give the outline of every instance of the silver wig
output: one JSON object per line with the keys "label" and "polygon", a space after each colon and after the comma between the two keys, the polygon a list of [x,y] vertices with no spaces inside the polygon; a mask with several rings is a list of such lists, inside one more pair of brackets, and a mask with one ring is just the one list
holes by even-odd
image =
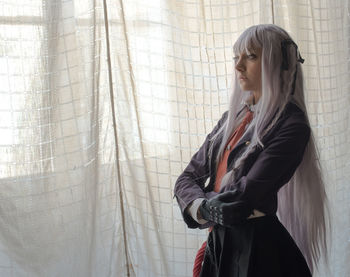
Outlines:
{"label": "silver wig", "polygon": [[[243,52],[249,54],[252,50],[262,48],[262,87],[261,96],[258,102],[254,107],[254,117],[246,131],[253,129],[253,136],[249,145],[236,161],[232,170],[226,173],[222,181],[221,187],[234,180],[234,170],[242,164],[249,153],[253,151],[256,145],[263,147],[262,139],[266,132],[272,128],[283,111],[287,103],[292,100],[305,114],[309,125],[310,125],[305,104],[303,82],[303,75],[300,60],[300,55],[292,39],[286,31],[274,24],[263,24],[250,27],[243,32],[234,45],[234,54],[239,55]],[[301,163],[289,182],[278,191],[278,215],[280,220],[293,237],[306,259],[311,272],[318,262],[322,252],[327,263],[327,249],[326,226],[329,222],[327,198],[318,153],[312,131]],[[233,132],[240,123],[245,113],[235,116],[243,107],[248,98],[252,96],[252,92],[244,92],[240,87],[236,74],[233,73],[233,92],[230,100],[228,118],[219,131],[212,139],[222,138],[217,159],[217,165],[223,154],[225,146]],[[281,43],[287,40],[293,43],[287,48],[286,53],[289,65],[287,70],[282,69],[283,59]]]}

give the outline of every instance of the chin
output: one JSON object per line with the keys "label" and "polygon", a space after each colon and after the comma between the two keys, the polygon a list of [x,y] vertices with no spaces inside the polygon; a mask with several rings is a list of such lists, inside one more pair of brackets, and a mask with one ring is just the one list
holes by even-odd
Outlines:
{"label": "chin", "polygon": [[244,91],[248,92],[252,91],[252,89],[248,87],[244,86],[241,86],[242,91]]}

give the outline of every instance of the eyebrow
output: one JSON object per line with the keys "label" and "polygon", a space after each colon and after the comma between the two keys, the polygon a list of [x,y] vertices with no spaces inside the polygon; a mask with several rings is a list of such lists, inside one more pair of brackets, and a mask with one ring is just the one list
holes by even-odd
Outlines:
{"label": "eyebrow", "polygon": [[[258,53],[254,51],[250,51],[250,53],[248,54],[244,52],[242,53],[245,54],[248,56],[254,54],[255,55]],[[234,59],[238,58],[241,54],[237,54],[239,55],[234,55],[233,58]]]}
{"label": "eyebrow", "polygon": [[[256,49],[251,48],[253,49],[248,49],[249,54],[253,54],[251,53],[257,54],[258,50]],[[242,51],[241,53],[242,55],[242,53],[246,53],[247,55],[247,52],[246,51]],[[235,56],[239,55],[241,54],[239,54],[235,54],[237,55]]]}

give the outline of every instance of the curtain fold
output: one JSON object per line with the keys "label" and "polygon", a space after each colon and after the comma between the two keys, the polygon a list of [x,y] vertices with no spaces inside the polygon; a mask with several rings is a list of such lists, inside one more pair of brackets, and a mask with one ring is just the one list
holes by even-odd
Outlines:
{"label": "curtain fold", "polygon": [[349,109],[350,95],[350,34],[349,1],[339,0],[270,0],[219,0],[150,1],[40,0],[0,0],[0,188],[0,276],[191,276],[193,261],[197,250],[206,238],[207,231],[186,229],[173,195],[173,187],[176,179],[227,107],[233,70],[232,45],[242,31],[253,24],[274,22],[287,30],[297,42],[305,62],[303,66],[307,104],[313,131],[316,137],[325,174],[332,215],[332,229],[329,270],[322,264],[316,276],[346,276],[350,274],[350,267],[347,262],[350,255],[350,223],[347,211],[350,199],[350,153],[347,147],[350,141]]}

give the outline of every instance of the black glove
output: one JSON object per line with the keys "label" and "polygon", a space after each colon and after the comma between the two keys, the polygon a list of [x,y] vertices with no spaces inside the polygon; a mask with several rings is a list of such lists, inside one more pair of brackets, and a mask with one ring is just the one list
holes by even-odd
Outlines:
{"label": "black glove", "polygon": [[238,191],[227,191],[229,192],[222,193],[208,200],[204,199],[199,207],[199,212],[202,218],[208,221],[210,221],[227,227],[244,222],[251,213],[252,215],[252,209],[248,206],[246,202],[241,200],[237,200],[238,196]]}

